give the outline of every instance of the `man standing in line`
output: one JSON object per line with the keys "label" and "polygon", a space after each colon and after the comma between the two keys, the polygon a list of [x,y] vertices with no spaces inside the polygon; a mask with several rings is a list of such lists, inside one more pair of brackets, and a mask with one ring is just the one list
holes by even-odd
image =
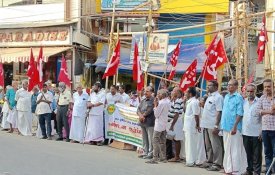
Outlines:
{"label": "man standing in line", "polygon": [[39,119],[36,113],[37,103],[37,97],[39,93],[39,91],[38,87],[34,87],[32,91],[33,91],[33,93],[31,97],[31,105],[32,119],[33,117],[32,124],[32,132],[36,133],[36,132],[38,128]]}
{"label": "man standing in line", "polygon": [[57,105],[58,103],[56,118],[57,116],[58,133],[59,137],[55,140],[60,141],[64,140],[63,139],[62,127],[64,126],[66,133],[66,142],[68,142],[70,141],[69,137],[70,131],[70,129],[68,121],[68,117],[67,115],[69,103],[71,102],[71,92],[66,89],[66,86],[64,82],[60,82],[59,85],[60,94],[59,95]]}
{"label": "man standing in line", "polygon": [[195,87],[189,87],[186,94],[187,96],[186,109],[184,119],[184,128],[183,128],[185,135],[185,140],[186,160],[186,166],[191,167],[195,166],[196,161],[198,157],[198,151],[197,147],[198,139],[198,132],[201,132],[199,121],[200,109],[199,102],[196,98],[196,96],[197,92]]}
{"label": "man standing in line", "polygon": [[70,136],[71,142],[76,143],[76,142],[83,143],[85,126],[85,121],[87,109],[87,104],[89,97],[89,95],[85,92],[83,92],[83,89],[81,84],[78,84],[76,88],[77,90],[78,91],[73,94],[73,104],[74,102],[72,117],[72,121],[71,125]]}
{"label": "man standing in line", "polygon": [[13,81],[12,84],[12,88],[7,90],[6,97],[9,108],[8,116],[7,120],[10,124],[10,131],[9,129],[8,133],[13,133],[14,129],[18,128],[17,127],[17,113],[15,107],[16,106],[15,95],[18,88],[18,83],[15,81]]}
{"label": "man standing in line", "polygon": [[28,91],[28,80],[23,80],[22,84],[22,88],[17,91],[15,97],[15,99],[17,102],[16,108],[18,112],[18,130],[20,135],[27,136],[31,136],[32,134],[32,123],[31,104],[31,95]]}
{"label": "man standing in line", "polygon": [[218,134],[219,134],[220,123],[222,111],[223,103],[223,97],[219,94],[218,89],[218,82],[216,81],[209,81],[207,86],[209,94],[209,95],[205,103],[205,105],[203,111],[202,110],[201,128],[205,128],[204,131],[204,137],[206,141],[207,155],[207,163],[203,164],[202,167],[205,168],[210,171],[219,171],[222,165],[223,158],[222,139]]}
{"label": "man standing in line", "polygon": [[[52,134],[51,118],[52,110],[50,104],[52,103],[53,99],[53,94],[47,90],[47,84],[45,84],[44,83],[42,92],[38,95],[37,100],[37,113],[39,116],[39,122],[42,133],[42,139],[45,139],[52,140],[52,139],[51,132]],[[45,127],[45,123],[46,121],[46,125]],[[47,125],[47,130],[46,128]]]}
{"label": "man standing in line", "polygon": [[[257,112],[257,114],[261,116],[262,120],[262,138],[263,140],[265,157],[266,167],[267,171],[270,167],[272,162],[275,157],[275,100],[272,91],[274,85],[271,79],[265,79],[263,83],[264,89],[264,93],[258,101]],[[273,171],[274,174],[275,168],[275,163],[274,163],[272,168],[270,169],[273,169],[268,175],[272,174]]]}
{"label": "man standing in line", "polygon": [[228,84],[228,89],[229,93],[225,96],[223,110],[222,109],[221,128],[223,131],[224,150],[225,150],[224,158],[223,163],[225,173],[230,174],[241,174],[245,172],[247,165],[246,154],[244,149],[242,136],[241,134],[242,124],[241,120],[243,115],[243,97],[237,92],[238,86],[238,80],[230,80]]}
{"label": "man standing in line", "polygon": [[90,110],[89,117],[87,125],[87,130],[85,136],[85,140],[83,141],[87,142],[98,145],[98,146],[102,146],[102,141],[104,140],[103,121],[103,115],[105,99],[106,98],[104,89],[103,91],[102,89],[102,85],[98,82],[96,83],[95,83],[93,87],[93,91],[90,95],[87,106],[88,108],[92,108]]}
{"label": "man standing in line", "polygon": [[137,112],[138,117],[139,115],[139,123],[141,127],[142,133],[143,147],[144,153],[138,157],[145,159],[149,159],[153,158],[153,147],[152,143],[153,139],[154,126],[155,118],[153,109],[154,107],[154,98],[152,95],[153,91],[152,87],[148,86],[145,90],[145,96],[146,98],[142,100],[138,107]]}
{"label": "man standing in line", "polygon": [[170,162],[179,162],[180,160],[181,141],[184,139],[183,130],[183,121],[182,117],[183,109],[183,102],[181,89],[177,87],[175,87],[172,92],[171,97],[171,105],[169,111],[168,117],[168,121],[167,130],[175,133],[173,140],[175,144],[175,154],[174,158],[167,160]]}
{"label": "man standing in line", "polygon": [[120,103],[124,103],[124,104],[128,103],[130,99],[129,95],[125,93],[125,86],[124,85],[120,85],[119,88],[119,92],[122,97],[123,101]]}
{"label": "man standing in line", "polygon": [[162,89],[158,91],[157,96],[157,97],[154,102],[154,109],[155,123],[153,137],[153,159],[150,160],[145,163],[155,164],[158,163],[158,157],[160,162],[164,162],[165,163],[167,162],[166,155],[166,126],[168,122],[168,116],[170,105],[170,101],[168,98],[168,93],[166,90]]}
{"label": "man standing in line", "polygon": [[244,175],[260,175],[261,173],[262,159],[262,154],[261,125],[261,117],[255,113],[256,111],[258,99],[255,95],[256,91],[256,87],[254,84],[250,84],[246,86],[247,97],[244,102],[244,112],[242,130],[244,147],[245,147],[247,158],[247,162],[248,166]]}

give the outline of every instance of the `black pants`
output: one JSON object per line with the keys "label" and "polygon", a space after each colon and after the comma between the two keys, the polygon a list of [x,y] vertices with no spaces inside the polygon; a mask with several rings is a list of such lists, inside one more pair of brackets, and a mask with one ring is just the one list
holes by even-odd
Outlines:
{"label": "black pants", "polygon": [[170,159],[174,157],[173,148],[173,141],[171,140],[166,139],[166,151],[167,159]]}
{"label": "black pants", "polygon": [[[39,122],[42,133],[42,136],[44,137],[48,136],[46,137],[51,137],[52,128],[51,125],[51,113],[46,113],[44,114],[40,114],[39,117]],[[47,130],[46,128],[47,125]]]}
{"label": "black pants", "polygon": [[66,133],[66,138],[69,139],[70,129],[68,122],[68,118],[67,114],[68,110],[68,105],[63,105],[65,106],[58,106],[57,109],[57,116],[56,114],[57,122],[58,132],[59,138],[63,138],[63,135],[62,130],[63,126],[64,126]]}
{"label": "black pants", "polygon": [[243,135],[243,141],[247,156],[247,162],[248,164],[247,171],[252,174],[254,172],[258,174],[261,174],[262,156],[262,144],[261,140],[258,139],[258,137],[254,137],[248,136]]}

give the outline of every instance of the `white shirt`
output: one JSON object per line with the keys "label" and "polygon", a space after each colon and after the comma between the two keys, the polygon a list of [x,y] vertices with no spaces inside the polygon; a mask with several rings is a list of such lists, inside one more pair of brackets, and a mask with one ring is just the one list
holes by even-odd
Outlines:
{"label": "white shirt", "polygon": [[[40,102],[37,106],[36,113],[39,115],[48,113],[52,113],[52,108],[51,110],[50,104],[49,104],[45,102]],[[53,98],[53,94],[51,92],[47,91],[46,93],[41,92],[37,97],[37,101],[38,101],[42,98],[42,100],[46,100],[52,102],[54,97]],[[44,95],[44,96],[43,98],[42,95],[43,93]]]}
{"label": "white shirt", "polygon": [[242,121],[242,134],[246,136],[249,136],[258,137],[261,132],[261,117],[257,115],[256,114],[255,110],[256,110],[258,102],[259,99],[256,96],[252,104],[249,104],[249,102],[247,98],[245,100],[243,105],[244,111],[244,113]]}
{"label": "white shirt", "polygon": [[124,92],[123,94],[119,94],[122,96],[122,103],[126,104],[127,103],[128,103],[130,99],[129,95]]}
{"label": "white shirt", "polygon": [[134,99],[131,98],[129,101],[129,105],[133,106],[134,107],[138,107],[140,103],[138,98]]}
{"label": "white shirt", "polygon": [[75,92],[73,95],[73,101],[74,105],[73,107],[73,111],[72,115],[74,116],[81,117],[85,117],[86,115],[87,108],[87,104],[89,97],[89,95],[83,91],[81,95],[80,96],[78,92]]}
{"label": "white shirt", "polygon": [[98,93],[92,92],[89,99],[87,100],[89,101],[93,104],[100,103],[102,103],[102,105],[94,107],[92,107],[89,114],[94,115],[103,115],[104,108],[105,98],[106,98],[105,96],[105,92],[102,90],[101,89]]}
{"label": "white shirt", "polygon": [[202,114],[202,118],[200,124],[201,127],[203,128],[214,129],[216,122],[217,112],[220,111],[218,112],[222,111],[223,105],[223,100],[224,100],[222,96],[220,95],[218,91],[211,93],[207,99],[205,103],[204,110],[203,108]]}
{"label": "white shirt", "polygon": [[31,93],[30,93],[26,90],[22,88],[17,91],[16,90],[15,98],[16,102],[17,101],[16,108],[19,112],[20,111],[24,112],[31,111]]}
{"label": "white shirt", "polygon": [[167,98],[160,100],[158,106],[154,108],[155,122],[154,130],[160,132],[165,131],[168,121],[168,117],[169,109],[171,105],[170,100]]}
{"label": "white shirt", "polygon": [[118,102],[122,103],[123,101],[123,100],[122,96],[118,93],[117,93],[114,95],[110,94],[112,93],[111,92],[107,93],[106,98],[106,104],[107,106],[111,104],[116,104],[114,103]]}
{"label": "white shirt", "polygon": [[196,133],[196,124],[195,115],[199,115],[200,113],[199,101],[194,97],[193,97],[187,101],[186,106],[186,110],[184,120],[184,126],[183,130],[186,132]]}

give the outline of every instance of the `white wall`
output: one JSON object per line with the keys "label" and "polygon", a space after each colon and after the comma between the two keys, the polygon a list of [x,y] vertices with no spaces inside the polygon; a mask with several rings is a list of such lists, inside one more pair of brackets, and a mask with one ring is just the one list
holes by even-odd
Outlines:
{"label": "white wall", "polygon": [[13,6],[0,8],[0,24],[16,24],[34,22],[41,23],[60,22],[64,22],[64,3],[56,3],[52,4],[43,4],[31,5]]}

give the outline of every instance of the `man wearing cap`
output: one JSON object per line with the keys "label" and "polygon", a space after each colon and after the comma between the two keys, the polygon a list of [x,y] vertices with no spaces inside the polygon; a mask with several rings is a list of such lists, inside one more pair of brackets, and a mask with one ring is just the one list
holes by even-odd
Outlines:
{"label": "man wearing cap", "polygon": [[89,95],[85,92],[84,92],[81,84],[78,84],[76,88],[77,90],[78,91],[73,94],[73,103],[74,103],[72,116],[72,120],[70,134],[70,139],[73,141],[70,141],[74,143],[78,142],[82,143],[84,138],[85,120],[87,108],[87,104],[89,97]]}
{"label": "man wearing cap", "polygon": [[[46,139],[50,140],[52,139],[51,134],[52,130],[51,121],[51,116],[52,110],[50,105],[53,100],[53,94],[47,90],[47,84],[45,84],[44,83],[42,92],[38,95],[37,100],[37,113],[39,116],[39,123],[41,128],[42,134],[42,139]],[[46,126],[45,124],[46,121]],[[46,128],[47,125],[47,130]]]}
{"label": "man wearing cap", "polygon": [[89,116],[87,126],[87,130],[85,134],[85,142],[97,144],[99,146],[101,146],[104,139],[103,124],[103,115],[105,99],[105,94],[104,90],[100,89],[102,88],[102,85],[98,82],[94,84],[93,88],[93,92],[92,92],[88,101],[87,107],[90,108]]}
{"label": "man wearing cap", "polygon": [[22,84],[22,88],[17,91],[15,95],[15,99],[17,102],[16,108],[18,112],[18,130],[20,135],[27,136],[31,136],[32,134],[32,123],[31,104],[31,95],[28,91],[28,80],[23,80]]}
{"label": "man wearing cap", "polygon": [[57,119],[58,133],[59,137],[55,140],[60,141],[64,140],[63,139],[62,127],[64,126],[66,133],[66,142],[68,142],[70,141],[69,137],[70,129],[68,121],[68,117],[67,115],[69,103],[71,102],[72,96],[71,98],[71,93],[70,91],[66,89],[66,86],[64,82],[60,82],[59,84],[59,88],[60,94],[58,98],[57,105],[58,103],[57,110]]}

